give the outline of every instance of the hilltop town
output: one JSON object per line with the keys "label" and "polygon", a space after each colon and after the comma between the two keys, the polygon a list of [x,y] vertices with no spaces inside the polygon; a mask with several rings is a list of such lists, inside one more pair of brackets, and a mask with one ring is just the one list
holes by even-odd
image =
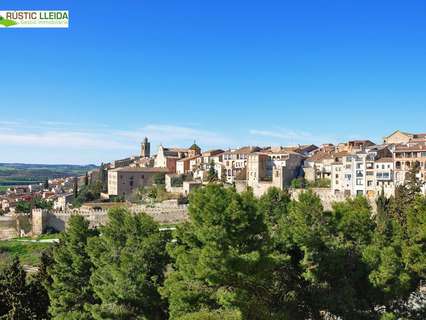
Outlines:
{"label": "hilltop town", "polygon": [[[51,179],[43,184],[11,187],[0,198],[0,209],[2,213],[14,213],[17,203],[39,197],[52,203],[52,209],[63,210],[73,205],[78,194],[75,189],[85,185],[99,183],[99,197],[103,202],[119,199],[123,201],[131,199],[134,194],[144,188],[161,185],[166,193],[185,197],[194,189],[211,182],[220,182],[226,185],[234,185],[238,192],[251,188],[258,198],[271,187],[282,189],[294,189],[315,188],[323,199],[331,201],[362,195],[373,201],[382,191],[388,197],[394,194],[396,186],[404,184],[410,171],[415,170],[418,178],[424,182],[426,170],[426,134],[396,131],[384,138],[381,144],[376,144],[369,140],[355,140],[337,144],[282,146],[275,147],[247,146],[235,149],[226,149],[202,150],[195,142],[188,148],[159,146],[156,154],[151,154],[151,145],[147,137],[142,141],[139,155],[117,160],[103,164],[98,168],[87,172],[86,176]],[[95,196],[85,200],[97,200]],[[426,192],[424,185],[422,193]]]}

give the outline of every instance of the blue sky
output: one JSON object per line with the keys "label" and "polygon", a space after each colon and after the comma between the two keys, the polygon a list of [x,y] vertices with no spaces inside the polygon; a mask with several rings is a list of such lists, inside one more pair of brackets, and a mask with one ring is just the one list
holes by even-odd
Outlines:
{"label": "blue sky", "polygon": [[368,0],[254,1],[230,0],[200,1],[63,1],[29,0],[25,2],[2,0],[0,10],[21,10],[66,9],[70,11],[70,29],[0,29],[2,52],[0,63],[2,76],[0,87],[0,162],[75,163],[98,163],[138,153],[140,140],[146,135],[150,138],[154,149],[160,144],[186,146],[195,140],[203,147],[234,147],[251,144],[271,145],[334,142],[355,138],[368,138],[378,142],[385,135],[397,129],[416,132],[426,132],[426,4],[425,0],[397,1]]}

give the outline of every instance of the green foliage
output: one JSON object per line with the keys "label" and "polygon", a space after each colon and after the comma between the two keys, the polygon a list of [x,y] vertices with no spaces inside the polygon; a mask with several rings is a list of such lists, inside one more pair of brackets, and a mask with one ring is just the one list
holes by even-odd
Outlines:
{"label": "green foliage", "polygon": [[171,319],[176,319],[188,313],[206,310],[216,310],[220,308],[226,310],[239,308],[246,319],[259,319],[267,317],[268,311],[261,303],[260,297],[265,290],[264,284],[259,277],[264,274],[267,267],[267,259],[263,250],[268,240],[267,228],[262,216],[257,209],[256,201],[250,193],[237,194],[234,189],[227,189],[213,184],[196,191],[191,195],[189,208],[190,222],[178,227],[176,234],[177,243],[168,244],[168,251],[175,260],[174,269],[168,276],[163,293],[169,299]]}
{"label": "green foliage", "polygon": [[173,176],[171,179],[171,186],[174,187],[182,187],[183,185],[183,184],[185,177],[184,175],[180,175],[176,176]]}
{"label": "green foliage", "polygon": [[218,175],[217,171],[216,171],[214,166],[215,166],[213,161],[211,161],[209,165],[208,173],[207,177],[207,181],[212,182],[214,182],[218,180]]}
{"label": "green foliage", "polygon": [[157,173],[153,175],[153,181],[155,185],[160,186],[164,186],[165,184],[165,173]]}
{"label": "green foliage", "polygon": [[241,320],[243,319],[240,312],[239,311],[231,310],[218,310],[216,311],[202,311],[189,314],[186,315],[179,318],[178,320]]}
{"label": "green foliage", "polygon": [[289,205],[291,201],[290,194],[286,191],[281,191],[280,189],[273,187],[274,188],[269,188],[267,192],[260,198],[259,203],[259,209],[262,213],[265,218],[268,225],[272,227],[276,225],[280,219],[284,218],[287,214]]}
{"label": "green foliage", "polygon": [[100,181],[96,181],[86,186],[86,185],[82,186],[78,191],[77,196],[73,201],[73,205],[77,207],[81,206],[83,203],[92,201],[96,200],[100,198],[100,194],[102,191],[102,185]]}
{"label": "green foliage", "polygon": [[31,211],[31,202],[27,201],[20,200],[16,203],[16,207],[15,209],[17,213],[30,213]]}
{"label": "green foliage", "polygon": [[87,243],[89,238],[94,236],[95,232],[89,229],[89,223],[81,216],[72,216],[69,221],[68,229],[61,236],[59,245],[53,249],[53,263],[52,267],[48,269],[48,273],[52,280],[51,284],[47,287],[51,303],[50,312],[53,319],[91,319],[90,313],[86,310],[87,306],[95,302],[92,288],[90,282],[93,266],[91,261],[86,251]]}
{"label": "green foliage", "polygon": [[31,300],[35,298],[30,296],[30,290],[26,280],[26,274],[17,257],[15,257],[0,273],[0,319],[42,319],[31,307]]}
{"label": "green foliage", "polygon": [[34,197],[31,201],[27,201],[21,200],[18,201],[16,207],[16,212],[21,213],[31,213],[31,210],[36,208],[37,209],[52,209],[53,207],[53,202],[47,200],[40,197]]}
{"label": "green foliage", "polygon": [[[0,272],[0,314],[13,313],[8,319],[42,319],[48,305],[54,319],[183,319],[246,319],[261,320],[324,319],[324,314],[333,319],[357,320],[426,319],[426,295],[416,290],[426,277],[426,197],[418,195],[417,181],[413,180],[400,188],[396,196],[387,200],[383,191],[377,200],[377,212],[374,216],[368,201],[362,196],[334,204],[331,211],[325,211],[318,196],[311,190],[301,193],[298,199],[292,200],[287,192],[272,188],[259,199],[255,198],[250,190],[244,193],[212,183],[191,193],[189,204],[189,219],[173,232],[173,242],[168,232],[160,232],[158,224],[144,214],[132,214],[122,208],[110,210],[108,224],[101,228],[101,235],[89,230],[87,221],[80,217],[72,217],[69,227],[51,256],[42,254],[40,272],[25,283],[19,265],[15,262],[8,276]],[[158,199],[161,186],[140,189],[143,197]],[[48,288],[49,302],[43,287]]]}
{"label": "green foliage", "polygon": [[52,283],[52,279],[48,273],[48,268],[52,266],[53,262],[53,248],[49,247],[48,249],[42,252],[41,258],[37,268],[39,268],[38,272],[30,277],[30,281],[28,286],[29,296],[31,297],[30,302],[31,308],[35,314],[37,314],[39,319],[51,319],[48,311],[50,304],[49,296],[47,289]]}
{"label": "green foliage", "polygon": [[304,188],[306,183],[305,179],[302,177],[298,177],[300,178],[296,178],[291,181],[291,187],[297,189]]}
{"label": "green foliage", "polygon": [[330,188],[331,186],[331,180],[326,178],[322,178],[311,182],[312,181],[306,181],[305,179],[305,183],[306,187],[315,188]]}
{"label": "green foliage", "polygon": [[142,213],[134,215],[122,208],[109,210],[109,220],[106,226],[101,228],[102,237],[92,238],[89,242],[89,251],[95,270],[91,278],[93,289],[100,301],[90,308],[95,319],[165,319],[167,312],[167,303],[159,296],[158,289],[164,282],[164,274],[168,259],[165,249],[166,244],[169,239],[169,234],[159,231],[159,226],[148,216]]}
{"label": "green foliage", "polygon": [[44,243],[26,242],[15,240],[9,240],[7,241],[0,241],[0,266],[5,262],[14,258],[12,257],[19,257],[22,264],[34,266],[38,264],[42,255],[43,251],[52,245],[49,243]]}
{"label": "green foliage", "polygon": [[132,196],[131,199],[132,202],[150,203],[155,202],[160,202],[171,199],[176,199],[177,195],[170,193],[168,193],[163,185],[152,185],[154,186],[146,187],[139,187]]}

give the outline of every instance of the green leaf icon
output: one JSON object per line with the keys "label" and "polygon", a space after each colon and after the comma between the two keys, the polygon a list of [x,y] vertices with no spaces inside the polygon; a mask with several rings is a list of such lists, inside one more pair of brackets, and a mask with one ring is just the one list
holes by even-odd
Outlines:
{"label": "green leaf icon", "polygon": [[5,25],[3,26],[8,27],[18,24],[15,21],[3,18],[4,17],[0,16],[0,25]]}

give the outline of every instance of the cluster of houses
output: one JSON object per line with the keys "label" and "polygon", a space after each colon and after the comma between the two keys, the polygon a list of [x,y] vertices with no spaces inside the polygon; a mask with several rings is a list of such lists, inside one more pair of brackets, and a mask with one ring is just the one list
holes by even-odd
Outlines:
{"label": "cluster of houses", "polygon": [[[188,148],[159,147],[156,155],[151,155],[150,143],[146,137],[141,144],[140,155],[114,161],[89,172],[87,177],[80,177],[80,185],[85,178],[90,181],[103,180],[108,189],[102,196],[106,198],[116,196],[127,198],[141,187],[147,187],[157,184],[160,179],[168,192],[187,195],[194,189],[215,180],[235,186],[238,191],[242,191],[250,187],[256,196],[261,196],[272,186],[280,189],[308,185],[325,188],[329,195],[338,198],[360,195],[373,199],[383,191],[388,196],[393,195],[397,186],[406,182],[408,175],[413,167],[417,168],[417,177],[422,181],[426,181],[426,134],[418,134],[396,131],[383,139],[382,144],[376,144],[369,140],[356,140],[338,144],[308,145],[269,147],[249,146],[226,150],[218,149],[203,151],[195,142]],[[6,193],[0,195],[0,212],[13,214],[17,203],[21,200],[30,201],[36,196],[53,202],[54,209],[65,210],[73,200],[74,177],[59,179],[48,180],[48,187],[44,184],[11,187]],[[297,181],[303,181],[302,185],[293,184]],[[422,191],[426,194],[426,183]]]}
{"label": "cluster of houses", "polygon": [[47,185],[43,183],[24,185],[20,185],[9,187],[7,191],[0,195],[0,211],[4,214],[14,214],[18,201],[31,201],[35,198],[40,198],[49,201],[53,203],[53,208],[59,210],[64,210],[70,202],[72,202],[74,198],[73,188],[74,188],[74,177],[68,177],[66,178],[61,178],[51,179],[47,181]]}
{"label": "cluster of houses", "polygon": [[160,146],[156,155],[150,156],[150,143],[146,137],[141,144],[141,155],[116,161],[107,164],[108,196],[128,196],[141,186],[151,186],[159,175],[165,175],[165,184],[167,191],[187,194],[193,189],[211,181],[213,172],[216,179],[229,184],[234,184],[239,191],[250,187],[256,196],[260,196],[272,186],[282,189],[290,187],[295,179],[302,179],[308,183],[324,182],[331,194],[348,196],[363,195],[369,198],[375,198],[383,189],[387,196],[393,195],[396,185],[405,183],[408,174],[413,166],[419,167],[418,178],[425,182],[426,166],[426,134],[416,134],[397,131],[384,138],[383,144],[376,144],[369,140],[356,140],[338,144],[308,145],[302,145],[287,147],[269,147],[247,146],[241,148],[225,150],[217,149],[204,151],[195,143],[188,148],[172,148]]}

